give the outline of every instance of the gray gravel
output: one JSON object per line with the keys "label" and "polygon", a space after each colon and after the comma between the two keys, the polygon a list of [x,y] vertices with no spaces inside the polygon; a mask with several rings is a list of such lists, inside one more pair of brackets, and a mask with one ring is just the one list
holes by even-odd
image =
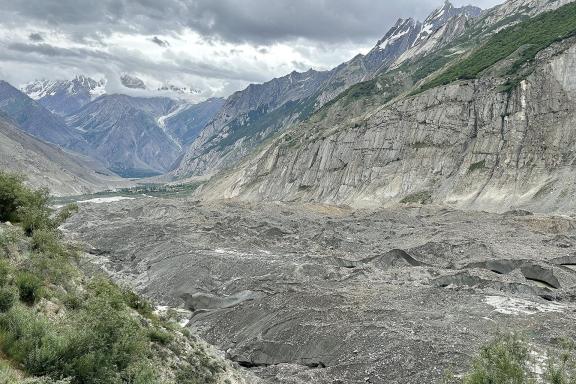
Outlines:
{"label": "gray gravel", "polygon": [[185,307],[193,312],[190,324],[204,339],[220,348],[231,359],[252,370],[267,383],[436,383],[447,369],[457,372],[465,371],[479,346],[502,331],[522,331],[542,351],[560,337],[575,336],[573,325],[576,318],[574,299],[576,280],[576,222],[573,217],[532,215],[527,212],[510,212],[506,214],[455,211],[447,208],[415,206],[376,210],[353,210],[349,208],[309,204],[287,205],[277,203],[203,202],[149,198],[106,204],[86,204],[64,228],[69,237],[87,243],[88,259],[104,268],[117,279],[128,283],[160,304]]}

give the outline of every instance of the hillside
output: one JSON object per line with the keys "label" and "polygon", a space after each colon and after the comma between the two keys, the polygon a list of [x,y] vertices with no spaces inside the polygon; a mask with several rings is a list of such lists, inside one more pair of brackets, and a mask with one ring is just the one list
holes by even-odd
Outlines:
{"label": "hillside", "polygon": [[[317,201],[360,206],[399,203],[442,203],[463,207],[498,211],[521,207],[542,211],[571,210],[576,208],[572,199],[565,199],[574,193],[573,140],[576,115],[572,111],[576,84],[572,76],[576,47],[573,35],[576,30],[575,3],[569,4],[483,36],[480,47],[458,55],[447,53],[466,47],[469,40],[456,41],[450,46],[406,63],[370,81],[354,86],[302,124],[264,147],[236,170],[225,175],[204,189],[204,196],[232,196],[248,199]],[[473,34],[486,25],[486,19],[482,18],[468,30]]]}
{"label": "hillside", "polygon": [[80,155],[65,151],[57,146],[46,143],[22,131],[12,122],[4,117],[0,116],[0,169],[26,175],[28,183],[35,187],[46,187],[55,195],[76,195],[95,192],[118,187],[125,187],[131,185],[130,181],[124,180],[111,172],[95,161]]}
{"label": "hillside", "polygon": [[181,146],[160,127],[157,120],[162,116],[169,114],[172,108],[176,107],[176,102],[167,98],[137,98],[124,95],[105,95],[86,105],[75,113],[66,118],[66,123],[80,132],[90,147],[94,157],[104,163],[108,168],[124,177],[142,177],[158,175],[169,170],[181,153]]}
{"label": "hillside", "polygon": [[23,187],[20,180],[0,171],[0,351],[0,381],[7,383],[70,383],[74,384],[105,383],[138,383],[142,384],[165,383],[191,384],[246,383],[241,373],[220,357],[209,347],[178,325],[178,319],[169,314],[157,314],[152,305],[129,290],[116,285],[102,275],[87,276],[78,268],[79,254],[76,247],[64,242],[58,228],[78,207],[69,206],[56,213],[48,209],[48,194]]}
{"label": "hillside", "polygon": [[19,127],[28,133],[45,141],[68,148],[74,148],[78,150],[87,150],[87,146],[80,134],[67,126],[63,119],[53,114],[37,102],[4,81],[0,81],[0,113],[8,117],[17,123]]}
{"label": "hillside", "polygon": [[219,170],[230,168],[260,144],[280,132],[295,124],[305,120],[315,111],[355,84],[371,79],[377,74],[388,69],[408,50],[415,49],[433,38],[437,40],[434,46],[451,41],[455,35],[455,27],[443,28],[447,24],[452,25],[456,19],[463,23],[478,16],[481,10],[476,7],[456,8],[447,1],[444,6],[434,11],[423,24],[413,19],[400,19],[366,55],[357,55],[349,61],[327,71],[310,70],[304,73],[294,72],[286,76],[261,84],[253,84],[229,97],[221,110],[203,130],[184,156],[177,169],[170,173],[176,177],[211,174]]}

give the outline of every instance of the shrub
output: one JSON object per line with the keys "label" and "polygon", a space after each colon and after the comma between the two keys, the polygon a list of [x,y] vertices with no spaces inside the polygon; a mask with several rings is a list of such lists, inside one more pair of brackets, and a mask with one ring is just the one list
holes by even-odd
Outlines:
{"label": "shrub", "polygon": [[515,335],[506,335],[496,339],[483,348],[474,361],[472,370],[463,380],[463,384],[483,384],[490,383],[523,384],[528,383],[528,374],[529,350],[526,344],[522,339]]}
{"label": "shrub", "polygon": [[125,289],[123,293],[125,303],[131,308],[137,311],[142,315],[148,318],[154,317],[153,316],[154,307],[144,298],[138,295],[129,289]]}
{"label": "shrub", "polygon": [[154,328],[148,332],[148,336],[152,342],[155,342],[163,345],[167,345],[173,341],[174,339],[173,335],[167,332],[160,329]]}
{"label": "shrub", "polygon": [[71,330],[69,346],[60,357],[61,365],[57,370],[63,374],[75,378],[75,382],[84,383],[107,383],[128,382],[122,379],[130,375],[131,368],[136,364],[146,363],[149,353],[148,340],[142,326],[126,311],[118,310],[115,302],[108,302],[104,296],[94,296],[88,300],[79,312],[74,320],[74,326]]}
{"label": "shrub", "polygon": [[400,202],[402,204],[428,204],[432,202],[432,196],[431,192],[427,191],[421,191],[423,192],[419,192],[411,194],[403,198]]}
{"label": "shrub", "polygon": [[1,287],[5,286],[8,282],[9,277],[11,270],[10,264],[5,260],[0,260],[0,287]]}
{"label": "shrub", "polygon": [[200,383],[209,384],[218,383],[217,375],[226,370],[225,366],[218,361],[210,357],[202,347],[198,346],[196,350],[188,356],[186,366],[181,367],[176,376],[176,382],[180,384],[196,384]]}
{"label": "shrub", "polygon": [[16,301],[16,297],[15,293],[12,289],[8,288],[0,288],[0,313],[3,313],[9,311],[12,307],[15,301]]}
{"label": "shrub", "polygon": [[12,221],[14,222],[18,220],[17,209],[25,203],[27,192],[24,187],[22,177],[18,175],[9,174],[0,170],[0,221]]}
{"label": "shrub", "polygon": [[468,170],[468,173],[471,173],[477,170],[481,170],[485,168],[486,164],[485,160],[481,160],[481,161],[471,164]]}
{"label": "shrub", "polygon": [[42,344],[45,336],[49,332],[50,326],[48,321],[35,313],[20,305],[14,305],[7,313],[0,315],[0,345],[4,353],[17,363],[24,364],[35,352]]}
{"label": "shrub", "polygon": [[559,356],[550,358],[548,360],[547,368],[545,374],[546,381],[551,384],[571,384],[576,383],[576,357],[574,353],[576,348],[574,342],[570,340],[563,340],[561,343],[561,352]]}
{"label": "shrub", "polygon": [[29,304],[33,304],[39,300],[42,295],[42,291],[43,283],[41,279],[34,274],[24,271],[19,273],[16,277],[16,284],[19,290],[19,296],[21,301]]}
{"label": "shrub", "polygon": [[10,221],[14,223],[20,223],[26,234],[31,235],[38,230],[49,230],[53,231],[75,212],[79,209],[74,203],[65,207],[52,218],[52,210],[49,206],[49,195],[48,190],[44,189],[34,190],[25,186],[23,177],[16,175],[0,171],[0,221]]}

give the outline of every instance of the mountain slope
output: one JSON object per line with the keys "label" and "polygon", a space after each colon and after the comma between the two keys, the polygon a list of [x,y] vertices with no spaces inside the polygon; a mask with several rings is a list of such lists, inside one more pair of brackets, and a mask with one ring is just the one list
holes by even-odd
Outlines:
{"label": "mountain slope", "polygon": [[0,80],[0,111],[18,124],[18,126],[26,132],[43,140],[69,148],[80,150],[86,150],[86,144],[80,135],[72,129],[68,127],[64,120],[54,115],[37,102],[30,98],[20,91],[6,82]]}
{"label": "mountain slope", "polygon": [[198,136],[203,128],[211,121],[224,105],[225,100],[220,98],[213,98],[197,104],[188,104],[184,103],[178,106],[173,108],[169,114],[162,116],[158,119],[158,123],[169,135],[177,140],[181,146],[186,147],[190,145]]}
{"label": "mountain slope", "polygon": [[408,49],[425,41],[429,34],[440,28],[454,17],[463,16],[470,18],[477,16],[480,12],[479,8],[472,7],[454,8],[448,1],[443,7],[437,10],[427,20],[425,31],[422,24],[412,19],[400,19],[367,55],[360,55],[330,71],[319,72],[311,70],[304,73],[294,72],[284,77],[259,85],[251,85],[246,90],[236,93],[229,98],[219,114],[205,128],[187,152],[179,166],[172,174],[177,177],[195,175],[210,174],[233,165],[258,145],[276,133],[285,129],[293,123],[304,120],[313,112],[332,100],[350,86],[372,78],[378,73],[385,70],[391,65]]}
{"label": "mountain slope", "polygon": [[47,187],[54,195],[75,195],[100,191],[117,187],[129,186],[129,182],[123,180],[107,170],[101,165],[94,161],[79,155],[66,152],[58,147],[44,142],[22,131],[4,116],[0,116],[0,169],[20,173],[26,176],[29,184],[35,187]]}
{"label": "mountain slope", "polygon": [[[418,82],[425,71],[417,63],[395,70],[372,81],[350,90],[346,95],[311,118],[309,122],[291,130],[256,153],[240,167],[206,186],[203,193],[207,196],[241,197],[247,199],[317,201],[358,205],[377,205],[401,202],[435,202],[491,210],[503,210],[522,207],[543,211],[562,209],[576,209],[573,199],[566,198],[575,194],[576,156],[573,145],[576,135],[576,115],[573,107],[576,103],[576,83],[572,75],[576,67],[576,36],[576,9],[574,2],[541,16],[548,22],[542,24],[540,16],[508,28],[496,35],[486,34],[483,47],[464,57],[486,60],[494,47],[506,48],[505,42],[516,42],[518,46],[502,59],[470,78],[422,91],[420,85],[442,76],[458,66],[460,55],[453,56],[454,63]],[[549,34],[555,36],[550,47],[540,45],[535,57],[522,55],[528,47],[522,39],[513,38],[519,29],[535,43]],[[549,9],[551,2],[542,0],[540,9]],[[419,64],[431,67],[430,58],[425,57]],[[386,75],[395,80],[386,84]],[[399,85],[401,76],[408,80]],[[506,3],[502,7],[509,9],[512,4]],[[561,35],[565,40],[554,42]],[[402,92],[413,90],[409,96]]]}
{"label": "mountain slope", "polygon": [[106,95],[97,99],[66,119],[67,123],[82,133],[83,137],[90,145],[95,158],[101,161],[110,169],[124,177],[141,177],[157,175],[169,170],[174,162],[180,156],[181,146],[165,132],[158,124],[157,120],[168,113],[176,106],[176,102],[167,98],[137,98],[124,95]]}
{"label": "mountain slope", "polygon": [[75,112],[96,98],[105,93],[105,82],[92,79],[83,75],[79,75],[72,80],[65,80],[55,81],[41,80],[35,81],[23,86],[21,90],[31,98],[37,101],[51,112],[64,116]]}

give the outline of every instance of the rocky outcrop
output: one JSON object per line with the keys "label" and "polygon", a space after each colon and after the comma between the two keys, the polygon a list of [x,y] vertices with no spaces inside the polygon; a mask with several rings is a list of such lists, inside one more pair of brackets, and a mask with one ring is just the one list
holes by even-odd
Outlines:
{"label": "rocky outcrop", "polygon": [[[358,55],[351,60],[329,71],[320,72],[311,70],[304,73],[294,72],[284,77],[259,85],[250,85],[246,90],[236,93],[229,98],[219,114],[206,127],[192,145],[177,168],[171,175],[177,177],[195,175],[212,174],[219,170],[231,167],[255,148],[274,134],[287,128],[294,123],[308,118],[310,114],[332,100],[352,85],[371,79],[378,73],[386,70],[406,51],[425,43],[431,35],[455,18],[471,18],[479,15],[481,9],[474,7],[455,8],[447,1],[443,7],[435,11],[423,24],[412,19],[400,19],[367,55]],[[435,43],[434,48],[447,42],[463,29],[457,25],[449,27]]]}
{"label": "rocky outcrop", "polygon": [[253,84],[243,91],[231,95],[215,118],[202,130],[197,139],[193,142],[173,175],[177,177],[210,173],[228,166],[244,156],[259,143],[274,133],[296,120],[307,117],[314,105],[314,101],[309,99],[329,77],[329,73],[310,70],[304,73],[294,72],[288,75],[263,84]]}
{"label": "rocky outcrop", "polygon": [[533,74],[508,93],[501,90],[502,79],[487,75],[478,80],[464,81],[436,88],[417,95],[403,98],[341,124],[322,126],[322,122],[293,131],[267,146],[238,170],[206,189],[213,195],[254,199],[318,201],[354,205],[379,205],[394,202],[420,202],[419,196],[428,195],[432,201],[456,206],[493,210],[505,210],[515,207],[526,207],[538,210],[575,209],[576,202],[565,197],[574,194],[574,170],[576,154],[572,145],[576,131],[576,114],[572,111],[576,100],[576,83],[571,75],[576,68],[576,44],[573,38],[540,53]]}
{"label": "rocky outcrop", "polygon": [[214,117],[220,111],[226,100],[219,98],[212,98],[200,103],[194,104],[182,103],[171,110],[167,115],[161,116],[158,120],[159,126],[163,128],[168,135],[176,140],[183,147],[188,147],[198,136],[202,130]]}

